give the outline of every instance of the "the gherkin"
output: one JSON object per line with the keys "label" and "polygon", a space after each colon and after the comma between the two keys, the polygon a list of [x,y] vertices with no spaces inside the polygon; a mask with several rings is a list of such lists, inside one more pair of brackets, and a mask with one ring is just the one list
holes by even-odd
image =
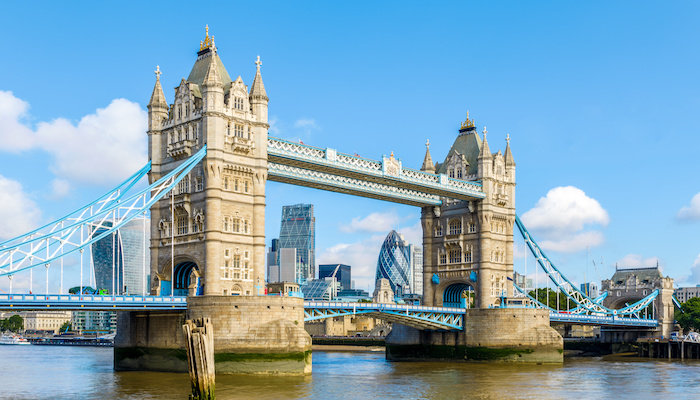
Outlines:
{"label": "the gherkin", "polygon": [[388,279],[396,296],[400,296],[409,291],[409,285],[411,273],[410,270],[410,258],[409,245],[398,232],[392,230],[385,239],[379,253],[375,281],[383,278]]}

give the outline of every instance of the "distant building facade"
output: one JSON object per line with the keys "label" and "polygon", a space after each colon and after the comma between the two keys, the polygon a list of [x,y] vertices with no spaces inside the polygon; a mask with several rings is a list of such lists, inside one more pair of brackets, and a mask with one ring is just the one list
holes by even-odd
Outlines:
{"label": "distant building facade", "polygon": [[594,282],[588,282],[586,283],[582,283],[580,286],[581,291],[589,297],[591,298],[595,298],[599,296],[599,290],[597,284]]}
{"label": "distant building facade", "polygon": [[379,282],[380,278],[388,280],[394,295],[401,296],[405,293],[410,293],[411,283],[411,255],[408,244],[400,234],[393,229],[386,237],[380,250],[377,266],[375,282]]}
{"label": "distant building facade", "polygon": [[[97,288],[110,290],[110,293],[144,295],[150,292],[148,285],[148,274],[150,270],[150,252],[147,246],[150,241],[150,220],[146,220],[145,225],[143,219],[133,219],[117,230],[115,234],[109,235],[92,244],[92,255],[95,273],[95,280]],[[112,221],[105,221],[102,227],[94,230],[91,236],[95,237],[107,231],[112,225]]]}
{"label": "distant building facade", "polygon": [[348,290],[352,290],[351,266],[343,264],[323,264],[319,266],[319,274],[318,278],[321,279],[334,276],[340,285],[340,291]]}
{"label": "distant building facade", "polygon": [[71,321],[71,311],[29,311],[21,314],[24,320],[24,327],[25,331],[48,331],[54,333],[58,333],[62,325],[67,322]]}
{"label": "distant building facade", "polygon": [[531,278],[527,278],[526,275],[519,274],[518,272],[514,271],[513,274],[513,280],[515,285],[516,285],[527,292],[534,290],[533,280]]}
{"label": "distant building facade", "polygon": [[313,301],[331,301],[337,297],[339,289],[339,285],[336,279],[327,277],[322,279],[315,279],[307,282],[307,284],[300,287],[301,290],[304,296],[304,300]]}
{"label": "distant building facade", "polygon": [[313,204],[299,204],[283,207],[279,239],[274,239],[268,253],[268,282],[292,281],[303,285],[315,278],[315,218],[313,212]]}
{"label": "distant building facade", "polygon": [[104,311],[73,311],[71,322],[72,330],[84,332],[93,332],[106,334],[109,333],[115,333],[117,328],[116,321],[116,312]]}
{"label": "distant building facade", "polygon": [[410,293],[415,295],[422,296],[423,292],[423,251],[421,246],[411,244],[409,245],[410,265],[411,276],[410,281]]}
{"label": "distant building facade", "polygon": [[682,303],[686,302],[690,299],[696,297],[700,297],[700,285],[693,287],[686,287],[678,288],[674,290],[674,295],[678,300],[678,301]]}

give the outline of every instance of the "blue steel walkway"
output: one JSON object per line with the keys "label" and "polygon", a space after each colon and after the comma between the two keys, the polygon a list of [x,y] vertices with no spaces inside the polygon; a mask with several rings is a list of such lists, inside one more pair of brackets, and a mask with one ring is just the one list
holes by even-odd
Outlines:
{"label": "blue steel walkway", "polygon": [[139,310],[156,310],[177,311],[186,310],[187,306],[186,297],[182,296],[136,296],[86,295],[70,294],[66,295],[14,294],[0,294],[0,310],[67,310],[76,311],[80,310],[93,311],[116,311]]}
{"label": "blue steel walkway", "polygon": [[[466,310],[462,308],[436,307],[393,304],[368,303],[325,302],[304,301],[305,322],[349,315],[364,315],[424,330],[463,330],[463,322]],[[182,311],[187,309],[187,296],[118,296],[104,295],[0,294],[0,310],[45,310],[126,311],[143,310]],[[562,312],[550,312],[550,321],[554,323],[577,324],[639,328],[657,328],[658,320],[612,316],[581,315]]]}

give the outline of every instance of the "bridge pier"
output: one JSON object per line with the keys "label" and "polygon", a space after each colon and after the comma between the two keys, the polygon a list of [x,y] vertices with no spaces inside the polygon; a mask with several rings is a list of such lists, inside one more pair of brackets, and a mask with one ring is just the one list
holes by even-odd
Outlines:
{"label": "bridge pier", "polygon": [[438,360],[555,363],[563,363],[563,339],[549,324],[548,310],[530,309],[503,309],[469,309],[464,317],[464,332],[454,332],[423,331],[396,324],[386,339],[386,359],[397,361],[434,361]]}
{"label": "bridge pier", "polygon": [[187,312],[121,312],[118,317],[118,334],[115,340],[114,357],[114,370],[140,370],[174,372],[188,372],[185,344],[182,327],[186,319],[210,317],[214,330],[214,357],[216,373],[289,374],[311,374],[311,339],[304,329],[303,298],[264,296],[196,296],[188,298]]}

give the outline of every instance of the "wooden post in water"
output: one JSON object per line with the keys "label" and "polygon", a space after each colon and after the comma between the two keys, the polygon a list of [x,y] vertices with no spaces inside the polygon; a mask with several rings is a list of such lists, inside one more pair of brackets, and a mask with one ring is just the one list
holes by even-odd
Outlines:
{"label": "wooden post in water", "polygon": [[183,327],[187,349],[187,355],[192,391],[189,399],[196,400],[211,400],[215,399],[215,376],[214,353],[213,328],[209,318],[205,317],[192,320],[187,320]]}

